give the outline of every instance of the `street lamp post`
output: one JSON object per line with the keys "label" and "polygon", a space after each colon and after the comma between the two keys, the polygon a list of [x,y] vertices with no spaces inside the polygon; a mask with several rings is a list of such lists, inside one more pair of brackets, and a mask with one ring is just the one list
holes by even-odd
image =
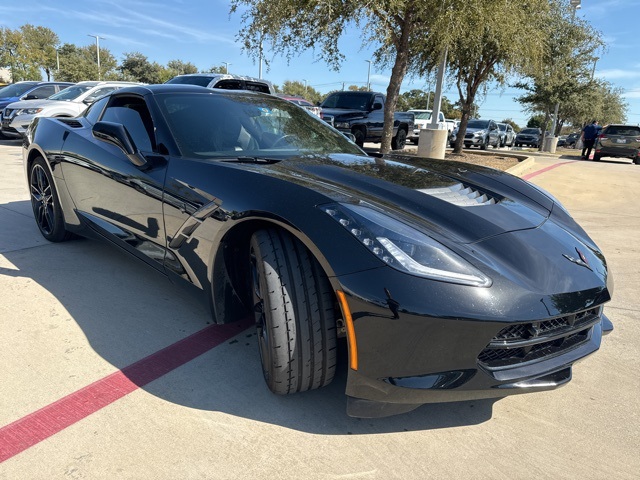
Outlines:
{"label": "street lamp post", "polygon": [[371,64],[371,60],[364,60],[368,63],[368,67],[367,84],[367,91],[370,91],[370,80]]}
{"label": "street lamp post", "polygon": [[228,74],[228,66],[232,64],[229,62],[221,62],[225,64],[225,74]]}
{"label": "street lamp post", "polygon": [[101,36],[88,34],[87,35],[96,39],[97,58],[98,72],[98,80],[101,80],[101,76],[100,57],[100,53],[99,40],[100,38],[104,39],[104,37],[99,37]]}

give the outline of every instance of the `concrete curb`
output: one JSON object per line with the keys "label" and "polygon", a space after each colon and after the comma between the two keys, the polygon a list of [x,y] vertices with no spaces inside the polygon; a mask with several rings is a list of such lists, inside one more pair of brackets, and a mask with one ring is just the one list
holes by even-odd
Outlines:
{"label": "concrete curb", "polygon": [[520,161],[518,164],[506,170],[506,172],[516,176],[522,176],[526,173],[534,169],[536,164],[534,157],[525,157],[525,159]]}

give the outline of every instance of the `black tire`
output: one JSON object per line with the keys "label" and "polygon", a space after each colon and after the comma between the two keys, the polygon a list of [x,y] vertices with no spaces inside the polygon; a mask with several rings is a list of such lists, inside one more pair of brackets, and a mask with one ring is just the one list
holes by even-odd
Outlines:
{"label": "black tire", "polygon": [[601,160],[601,156],[600,155],[594,154],[593,159],[593,161],[599,161]]}
{"label": "black tire", "polygon": [[395,137],[393,137],[391,142],[392,150],[403,150],[406,144],[407,132],[404,128],[399,128]]}
{"label": "black tire", "polygon": [[315,389],[328,385],[334,377],[336,366],[336,322],[334,306],[334,294],[329,281],[316,260],[305,246],[284,230],[270,229],[256,232],[250,241],[251,282],[260,356],[265,381],[272,392],[283,395]]}
{"label": "black tire", "polygon": [[640,157],[636,157],[633,159],[633,163],[637,165],[640,165]]}
{"label": "black tire", "polygon": [[356,145],[357,145],[362,148],[364,146],[364,142],[366,137],[365,131],[361,128],[355,128],[351,131],[354,136]]}
{"label": "black tire", "polygon": [[487,148],[489,144],[489,140],[490,139],[486,138],[481,146],[480,145],[481,150],[487,150]]}
{"label": "black tire", "polygon": [[45,239],[52,242],[60,242],[70,238],[71,234],[66,231],[64,219],[56,189],[50,172],[45,160],[41,157],[36,157],[29,168],[29,185],[32,207],[37,226]]}

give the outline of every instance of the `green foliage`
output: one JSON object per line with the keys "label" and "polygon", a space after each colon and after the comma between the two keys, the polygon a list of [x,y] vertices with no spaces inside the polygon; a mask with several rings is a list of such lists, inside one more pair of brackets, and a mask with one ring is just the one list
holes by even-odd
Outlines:
{"label": "green foliage", "polygon": [[538,114],[529,118],[529,119],[526,126],[528,128],[539,128],[543,130],[544,131],[546,127],[545,122],[546,124],[546,116],[543,114]]}
{"label": "green foliage", "polygon": [[291,81],[287,80],[279,87],[278,92],[288,95],[301,97],[315,104],[319,102],[323,99],[323,95],[311,87],[300,81]]}
{"label": "green foliage", "polygon": [[104,48],[100,48],[100,75],[98,75],[97,54],[97,49],[95,44],[83,47],[78,47],[72,44],[65,44],[58,49],[58,53],[60,64],[60,71],[55,74],[56,80],[63,81],[77,82],[88,80],[117,80],[123,78],[117,69],[117,61],[109,51]]}
{"label": "green foliage", "polygon": [[163,83],[163,78],[167,75],[164,75],[165,71],[164,67],[155,62],[149,62],[146,56],[138,52],[125,53],[125,57],[120,67],[122,78],[125,80],[141,82],[151,84]]}
{"label": "green foliage", "polygon": [[510,118],[508,118],[501,121],[501,123],[503,123],[511,125],[516,133],[520,131],[522,129]]}

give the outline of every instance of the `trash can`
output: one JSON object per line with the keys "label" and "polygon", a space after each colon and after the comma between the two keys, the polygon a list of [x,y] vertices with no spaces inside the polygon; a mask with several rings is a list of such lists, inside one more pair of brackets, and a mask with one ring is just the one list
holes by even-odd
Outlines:
{"label": "trash can", "polygon": [[542,151],[544,152],[555,153],[556,151],[558,141],[558,137],[556,136],[549,136],[544,138],[543,147]]}

